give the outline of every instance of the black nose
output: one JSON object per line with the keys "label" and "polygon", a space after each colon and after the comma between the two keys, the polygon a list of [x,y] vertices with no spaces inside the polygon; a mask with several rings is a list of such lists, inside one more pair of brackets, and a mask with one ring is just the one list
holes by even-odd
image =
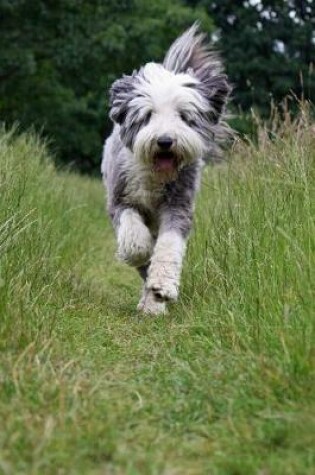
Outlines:
{"label": "black nose", "polygon": [[162,149],[165,150],[169,149],[172,145],[173,141],[170,137],[166,136],[162,136],[158,138],[157,141],[158,146]]}

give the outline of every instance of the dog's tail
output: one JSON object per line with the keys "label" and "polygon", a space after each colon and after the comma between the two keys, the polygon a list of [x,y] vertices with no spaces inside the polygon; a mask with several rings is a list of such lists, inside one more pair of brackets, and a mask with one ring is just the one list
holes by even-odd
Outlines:
{"label": "dog's tail", "polygon": [[187,30],[172,44],[165,57],[163,64],[165,68],[176,73],[188,72],[191,68],[197,76],[200,71],[206,67],[209,74],[209,66],[213,75],[218,74],[222,71],[222,66],[217,54],[210,49],[209,44],[206,39],[206,35],[200,31],[198,22],[196,22]]}

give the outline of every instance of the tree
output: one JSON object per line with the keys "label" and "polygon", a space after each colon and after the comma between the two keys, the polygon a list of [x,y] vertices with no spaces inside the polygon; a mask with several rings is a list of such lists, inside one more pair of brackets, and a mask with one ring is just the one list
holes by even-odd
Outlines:
{"label": "tree", "polygon": [[1,39],[0,62],[0,119],[10,124],[17,120],[24,129],[33,125],[51,140],[57,159],[63,163],[72,163],[81,170],[91,172],[97,169],[100,160],[103,138],[111,126],[107,118],[108,108],[108,90],[112,81],[124,72],[128,73],[149,60],[161,58],[172,40],[182,31],[198,18],[202,19],[206,29],[211,32],[212,24],[204,11],[182,5],[179,0],[155,0],[151,2],[143,0],[75,0],[0,0],[0,21]]}
{"label": "tree", "polygon": [[269,114],[271,98],[277,103],[293,91],[299,98],[303,95],[306,99],[315,100],[315,75],[313,71],[313,63],[315,59],[315,38],[314,34],[315,20],[315,3],[311,0],[234,0],[204,0],[199,2],[193,1],[185,2],[191,6],[201,5],[205,7],[218,29],[218,45],[224,57],[228,74],[235,86],[234,97],[234,103],[245,111],[253,107],[257,108],[262,114]]}

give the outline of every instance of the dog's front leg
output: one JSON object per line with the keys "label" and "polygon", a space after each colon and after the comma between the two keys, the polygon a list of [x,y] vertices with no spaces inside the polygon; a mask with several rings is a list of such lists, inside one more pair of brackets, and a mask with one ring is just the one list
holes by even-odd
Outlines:
{"label": "dog's front leg", "polygon": [[[149,293],[154,296],[155,300],[164,304],[168,301],[175,301],[178,296],[182,266],[186,248],[186,241],[192,225],[195,192],[198,175],[194,168],[190,174],[182,175],[181,179],[172,190],[165,204],[160,211],[160,221],[158,237],[153,251],[146,281],[146,288]],[[145,304],[143,311],[148,311]]]}
{"label": "dog's front leg", "polygon": [[138,270],[144,282],[141,296],[140,301],[137,307],[138,310],[153,315],[166,314],[166,306],[165,302],[157,298],[152,290],[147,288],[146,283],[148,272],[148,266],[141,266]]}
{"label": "dog's front leg", "polygon": [[[198,166],[191,166],[182,171],[176,183],[169,187],[165,200],[159,211],[159,228],[158,237],[153,251],[146,281],[146,289],[153,294],[156,300],[163,303],[176,300],[178,296],[182,266],[186,248],[186,242],[192,225],[195,193],[198,185],[199,175],[199,170]],[[146,312],[146,306],[142,309]]]}
{"label": "dog's front leg", "polygon": [[132,266],[138,267],[144,265],[149,262],[153,250],[154,240],[148,228],[144,222],[138,211],[132,208],[126,208],[122,210],[119,210],[119,215],[115,217],[118,248],[118,258]]}
{"label": "dog's front leg", "polygon": [[186,233],[183,233],[179,226],[170,225],[171,221],[168,219],[165,224],[162,218],[162,223],[152,257],[150,266],[148,272],[148,276],[146,284],[147,289],[153,292],[156,298],[161,301],[175,301],[178,296],[183,257],[184,257],[186,245]]}

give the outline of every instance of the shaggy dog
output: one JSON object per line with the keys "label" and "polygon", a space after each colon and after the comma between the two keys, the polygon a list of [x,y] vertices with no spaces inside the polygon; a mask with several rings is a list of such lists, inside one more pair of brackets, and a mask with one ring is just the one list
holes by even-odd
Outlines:
{"label": "shaggy dog", "polygon": [[105,143],[102,165],[102,173],[107,192],[108,210],[116,233],[118,245],[118,257],[123,261],[137,268],[144,281],[143,289],[138,309],[149,314],[166,313],[166,302],[177,300],[181,271],[187,237],[192,225],[194,203],[204,160],[213,158],[218,154],[220,142],[226,137],[228,129],[224,122],[224,111],[230,88],[219,59],[209,48],[196,23],[172,44],[162,64],[149,63],[140,69],[115,81],[110,92],[110,117],[115,125],[112,133]]}

